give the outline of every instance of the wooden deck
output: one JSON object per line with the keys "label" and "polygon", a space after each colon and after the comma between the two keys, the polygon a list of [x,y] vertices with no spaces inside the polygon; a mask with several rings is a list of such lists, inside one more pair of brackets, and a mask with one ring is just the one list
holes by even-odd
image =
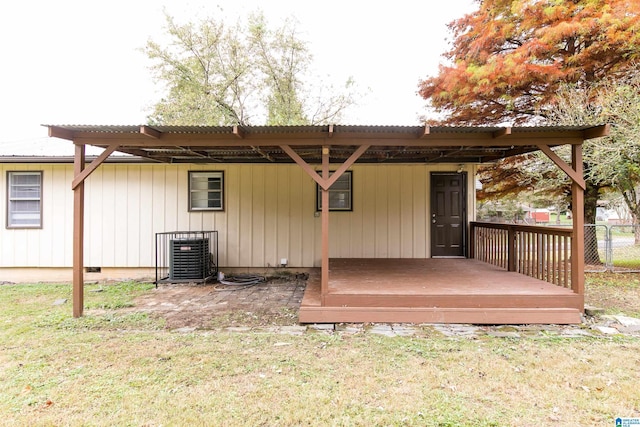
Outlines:
{"label": "wooden deck", "polygon": [[580,315],[583,309],[583,295],[576,294],[572,290],[472,259],[330,259],[329,291],[324,297],[324,306],[321,301],[319,272],[311,275],[300,309],[299,319],[301,323],[368,322],[452,323],[504,324],[559,323],[563,324],[580,323]]}

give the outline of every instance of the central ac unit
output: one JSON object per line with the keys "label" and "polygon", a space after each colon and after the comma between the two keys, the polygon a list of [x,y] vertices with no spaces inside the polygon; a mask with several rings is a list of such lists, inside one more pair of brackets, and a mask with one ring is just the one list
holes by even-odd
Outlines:
{"label": "central ac unit", "polygon": [[209,244],[209,239],[177,239],[170,241],[170,261],[169,278],[173,280],[178,280],[201,279],[211,276],[211,268]]}

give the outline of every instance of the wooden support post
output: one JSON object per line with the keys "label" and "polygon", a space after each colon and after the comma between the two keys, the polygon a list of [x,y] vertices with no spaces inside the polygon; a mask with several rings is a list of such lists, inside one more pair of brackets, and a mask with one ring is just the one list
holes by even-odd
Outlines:
{"label": "wooden support post", "polygon": [[[73,246],[73,317],[77,318],[83,316],[84,295],[83,297],[84,285],[83,271],[84,267],[83,257],[84,247],[84,179],[73,188],[74,195]],[[79,177],[82,173],[85,166],[85,145],[75,145],[74,168],[74,178]]]}
{"label": "wooden support post", "polygon": [[354,164],[357,160],[370,146],[369,144],[363,144],[357,148],[345,162],[331,176],[329,171],[330,153],[330,146],[322,146],[322,169],[320,175],[288,145],[280,145],[281,149],[287,153],[321,188],[321,247],[321,305],[324,306],[326,302],[326,298],[329,291],[329,189],[334,182],[350,167]]}
{"label": "wooden support post", "polygon": [[513,272],[517,271],[516,254],[516,232],[514,226],[508,226],[507,231],[507,271]]}
{"label": "wooden support post", "polygon": [[475,259],[476,255],[476,235],[477,231],[476,227],[475,222],[471,222],[469,226],[470,231],[469,236],[470,240],[469,245],[469,259]]}
{"label": "wooden support post", "polygon": [[[584,190],[580,183],[574,180],[572,183],[572,204],[573,226],[573,236],[571,244],[571,287],[574,292],[584,297],[584,213]],[[583,177],[583,166],[582,145],[572,145],[572,166],[578,176]]]}
{"label": "wooden support post", "polygon": [[[322,200],[321,219],[321,242],[322,246],[321,275],[321,305],[325,306],[329,285],[329,188],[322,188],[321,191]],[[330,179],[329,162],[329,146],[322,146],[322,178],[326,182]]]}

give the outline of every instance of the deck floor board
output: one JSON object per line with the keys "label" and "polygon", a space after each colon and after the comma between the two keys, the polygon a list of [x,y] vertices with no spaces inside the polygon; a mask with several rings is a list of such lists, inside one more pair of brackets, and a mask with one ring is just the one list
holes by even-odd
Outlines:
{"label": "deck floor board", "polygon": [[352,294],[364,293],[373,294],[434,295],[446,294],[465,295],[477,294],[494,295],[567,295],[573,293],[571,289],[564,288],[514,272],[509,272],[481,261],[470,259],[330,259],[329,293]]}
{"label": "deck floor board", "polygon": [[571,290],[514,272],[510,272],[480,261],[469,259],[330,259],[329,288],[324,307],[321,303],[319,269],[311,274],[300,309],[300,319],[331,319],[373,321],[384,319],[413,319],[427,321],[434,319],[445,322],[480,319],[483,323],[520,323],[530,318],[532,323],[574,323],[578,322],[582,297]]}

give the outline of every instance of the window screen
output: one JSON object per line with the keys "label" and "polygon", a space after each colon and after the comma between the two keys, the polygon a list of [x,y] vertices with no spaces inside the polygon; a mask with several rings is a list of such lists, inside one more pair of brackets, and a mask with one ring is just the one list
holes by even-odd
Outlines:
{"label": "window screen", "polygon": [[224,210],[224,177],[223,172],[219,171],[214,172],[206,171],[191,171],[189,174],[189,211],[212,210]]}
{"label": "window screen", "polygon": [[8,172],[7,186],[7,228],[38,228],[42,226],[42,172],[16,172]]}
{"label": "window screen", "polygon": [[[329,190],[329,211],[352,211],[352,171],[345,171],[334,183]],[[322,194],[320,186],[316,184],[317,188],[317,201],[316,206],[318,211],[322,209]]]}

